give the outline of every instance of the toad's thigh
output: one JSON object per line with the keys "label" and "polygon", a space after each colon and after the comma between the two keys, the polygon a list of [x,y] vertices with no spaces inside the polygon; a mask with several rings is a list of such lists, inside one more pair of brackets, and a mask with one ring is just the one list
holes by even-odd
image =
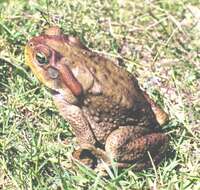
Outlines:
{"label": "toad's thigh", "polygon": [[147,153],[150,152],[151,156],[154,157],[159,154],[163,154],[165,151],[167,147],[168,141],[168,139],[166,135],[162,133],[150,133],[147,131],[140,128],[140,132],[138,128],[130,127],[126,127],[121,127],[118,129],[112,132],[107,139],[105,147],[107,154],[119,162],[129,162],[133,163],[139,161],[147,159],[149,159]]}

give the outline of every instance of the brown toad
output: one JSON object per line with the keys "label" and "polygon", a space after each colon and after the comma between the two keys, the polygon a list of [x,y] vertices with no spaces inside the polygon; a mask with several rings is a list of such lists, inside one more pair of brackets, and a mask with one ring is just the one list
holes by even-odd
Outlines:
{"label": "brown toad", "polygon": [[82,150],[87,150],[91,151],[93,155],[109,163],[111,159],[116,159],[118,167],[127,167],[135,163],[135,170],[139,170],[150,166],[151,162],[148,153],[149,152],[154,162],[159,163],[167,149],[168,143],[168,138],[161,130],[160,125],[164,124],[168,118],[167,114],[158,107],[138,85],[136,78],[128,72],[114,63],[114,62],[88,49],[77,39],[71,36],[63,35],[61,31],[58,27],[51,27],[42,35],[32,38],[25,47],[25,55],[26,63],[41,82],[51,89],[52,95],[55,103],[58,108],[60,113],[70,124],[81,148],[81,149],[73,154],[81,159]]}

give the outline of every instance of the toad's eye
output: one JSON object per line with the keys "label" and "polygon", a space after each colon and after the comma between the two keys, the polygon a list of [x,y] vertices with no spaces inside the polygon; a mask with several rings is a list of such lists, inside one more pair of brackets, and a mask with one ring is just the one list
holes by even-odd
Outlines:
{"label": "toad's eye", "polygon": [[37,52],[35,58],[36,56],[36,60],[37,60],[39,64],[43,65],[47,65],[49,62],[48,57],[42,52]]}

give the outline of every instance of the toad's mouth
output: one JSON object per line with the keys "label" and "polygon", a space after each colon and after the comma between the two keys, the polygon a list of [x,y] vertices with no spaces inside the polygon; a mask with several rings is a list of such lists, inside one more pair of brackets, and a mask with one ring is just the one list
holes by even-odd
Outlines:
{"label": "toad's mouth", "polygon": [[62,94],[58,91],[50,88],[48,88],[48,91],[53,95],[60,95]]}
{"label": "toad's mouth", "polygon": [[64,100],[66,103],[67,101],[64,94],[62,92],[52,89],[48,89],[49,91],[52,95],[52,96],[58,98],[56,99]]}
{"label": "toad's mouth", "polygon": [[63,93],[60,92],[56,90],[48,88],[48,90],[51,94],[52,96],[58,100],[63,101],[67,103],[69,103],[66,99]]}
{"label": "toad's mouth", "polygon": [[75,98],[75,97],[71,99],[67,97],[65,93],[62,91],[60,91],[48,88],[48,90],[51,94],[53,97],[54,98],[58,101],[60,101],[67,104],[73,104],[80,105],[82,101],[82,99],[78,98],[80,99]]}

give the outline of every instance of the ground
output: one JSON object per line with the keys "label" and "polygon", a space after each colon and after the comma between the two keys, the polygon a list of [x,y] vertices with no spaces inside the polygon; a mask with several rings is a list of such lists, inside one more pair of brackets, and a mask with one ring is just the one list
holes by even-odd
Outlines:
{"label": "ground", "polygon": [[[200,4],[198,0],[144,0],[112,0],[108,1],[92,0],[71,0],[31,0],[27,1],[19,0],[0,0],[0,6],[0,189],[104,189],[108,190],[115,189],[200,189],[200,100]],[[170,114],[170,122],[162,128],[170,136],[170,148],[166,157],[158,167],[138,172],[134,172],[130,169],[119,171],[115,169],[107,169],[108,177],[101,175],[80,165],[75,168],[71,168],[70,156],[75,145],[75,141],[70,127],[59,114],[53,104],[50,94],[38,81],[24,64],[24,46],[31,37],[40,33],[50,25],[58,25],[68,34],[79,37],[84,44],[95,51],[116,60],[130,71],[136,75],[141,85],[162,108]]]}

